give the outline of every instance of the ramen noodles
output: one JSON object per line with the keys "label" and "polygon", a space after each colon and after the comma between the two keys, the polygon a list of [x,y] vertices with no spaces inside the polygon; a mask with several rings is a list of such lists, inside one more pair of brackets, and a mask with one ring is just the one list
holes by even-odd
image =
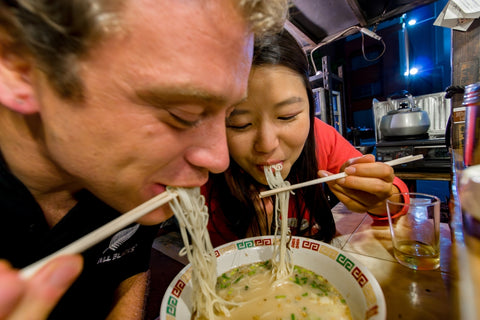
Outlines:
{"label": "ramen noodles", "polygon": [[[275,198],[275,209],[274,216],[276,220],[276,224],[275,234],[280,233],[280,240],[278,244],[274,246],[273,259],[272,261],[273,265],[273,272],[277,279],[281,279],[290,275],[293,270],[293,264],[290,251],[288,249],[288,242],[290,234],[290,230],[288,226],[288,209],[290,192],[286,191],[277,194]],[[283,168],[282,164],[278,164],[264,167],[264,171],[267,182],[270,188],[276,188],[285,187],[290,185],[289,181],[284,181],[281,175],[281,171]],[[280,231],[277,229],[280,224]]]}
{"label": "ramen noodles", "polygon": [[[179,195],[171,201],[170,205],[178,221],[183,242],[185,246],[180,253],[187,256],[192,268],[192,286],[195,292],[192,301],[192,313],[194,319],[220,319],[216,315],[223,315],[231,319],[229,310],[235,310],[235,314],[251,302],[239,304],[235,299],[231,299],[219,294],[215,291],[217,280],[215,275],[217,270],[215,254],[207,231],[208,217],[208,209],[205,205],[205,199],[200,193],[200,188],[183,188],[167,187],[168,191]],[[289,192],[283,192],[276,195],[274,216],[276,220],[276,226],[275,235],[280,234],[280,239],[274,247],[272,260],[268,264],[268,268],[262,268],[262,281],[274,281],[275,292],[281,288],[285,290],[287,284],[292,284],[287,280],[292,277],[294,269],[290,250],[288,250],[289,230],[287,223],[288,217]],[[263,167],[270,188],[284,187],[290,184],[281,177],[282,164]],[[246,277],[252,286],[259,280],[255,277]],[[281,290],[276,295],[277,297],[283,295]],[[237,282],[243,282],[239,277]],[[312,299],[304,298],[306,302]],[[242,313],[239,319],[244,319]],[[246,296],[242,293],[239,297]],[[262,319],[254,317],[250,319]]]}
{"label": "ramen noodles", "polygon": [[222,319],[239,320],[284,319],[292,320],[304,319],[341,320],[352,319],[349,308],[341,294],[326,279],[310,270],[295,265],[291,275],[287,278],[280,280],[275,280],[272,271],[272,261],[268,261],[245,265],[231,270],[218,277],[216,286],[217,294],[225,300],[234,302],[240,306],[230,309],[230,316]]}
{"label": "ramen noodles", "polygon": [[187,255],[189,261],[192,267],[192,285],[196,292],[193,296],[192,310],[195,318],[202,319],[214,319],[215,313],[228,314],[228,308],[233,305],[221,299],[215,292],[216,276],[216,259],[207,229],[208,217],[208,209],[205,204],[205,199],[200,193],[200,188],[182,188],[168,187],[167,191],[176,193],[178,196],[169,203],[178,221],[183,242],[185,247],[180,252],[181,255]]}

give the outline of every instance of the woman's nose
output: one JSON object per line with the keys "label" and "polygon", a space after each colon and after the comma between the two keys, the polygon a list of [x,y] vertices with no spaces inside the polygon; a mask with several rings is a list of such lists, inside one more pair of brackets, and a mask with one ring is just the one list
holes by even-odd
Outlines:
{"label": "woman's nose", "polygon": [[254,151],[262,153],[269,153],[273,151],[277,147],[279,143],[277,135],[274,126],[262,125],[260,129],[257,132],[256,138],[254,144]]}

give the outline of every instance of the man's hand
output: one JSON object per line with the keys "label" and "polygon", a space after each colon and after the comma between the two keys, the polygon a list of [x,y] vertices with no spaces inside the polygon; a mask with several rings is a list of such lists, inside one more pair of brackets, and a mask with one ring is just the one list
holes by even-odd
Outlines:
{"label": "man's hand", "polygon": [[50,313],[63,294],[64,294],[80,273],[83,265],[83,261],[81,256],[75,256],[62,256],[55,259],[41,269],[29,279],[25,280],[20,277],[19,270],[12,268],[9,263],[4,260],[0,261],[0,320],[38,320],[47,318]]}

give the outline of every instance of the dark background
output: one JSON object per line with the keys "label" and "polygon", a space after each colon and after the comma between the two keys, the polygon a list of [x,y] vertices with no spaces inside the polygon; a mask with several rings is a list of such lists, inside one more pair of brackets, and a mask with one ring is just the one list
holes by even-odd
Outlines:
{"label": "dark background", "polygon": [[[354,25],[364,26],[380,35],[385,45],[385,52],[381,55],[384,48],[381,42],[354,31],[314,51],[313,58],[317,70],[321,70],[323,56],[329,56],[332,72],[338,74],[338,68],[342,67],[343,87],[346,114],[345,119],[347,128],[356,127],[373,127],[372,99],[383,101],[389,96],[401,90],[406,90],[415,96],[444,91],[451,83],[451,29],[436,26],[432,24],[449,0],[428,1],[376,1],[364,0],[348,1],[298,0],[291,10],[291,22],[316,44]],[[409,68],[406,64],[406,50],[408,50],[409,66],[418,68],[418,74],[407,76],[403,73]],[[347,2],[356,2],[363,14],[363,18],[358,18]],[[407,23],[414,18],[417,24],[411,26]],[[310,20],[306,13],[315,19]],[[301,7],[305,12],[298,11]]]}

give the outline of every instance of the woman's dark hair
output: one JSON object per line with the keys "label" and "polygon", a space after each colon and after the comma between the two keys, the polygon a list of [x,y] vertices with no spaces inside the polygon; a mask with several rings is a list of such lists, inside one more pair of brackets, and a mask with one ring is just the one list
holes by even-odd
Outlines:
{"label": "woman's dark hair", "polygon": [[[315,107],[312,90],[309,81],[309,67],[306,55],[293,36],[285,30],[280,33],[266,37],[255,43],[253,61],[253,66],[279,65],[289,68],[302,77],[309,102],[310,130],[303,149],[299,157],[292,167],[286,180],[293,184],[317,178],[318,166],[316,156],[316,148],[314,130]],[[256,234],[260,235],[261,217],[265,216],[263,208],[258,208],[258,196],[260,184],[248,174],[244,172],[234,160],[230,159],[231,163],[229,169],[223,174],[211,174],[211,186],[207,199],[215,199],[228,222],[230,228],[238,237],[243,238],[250,226]],[[298,224],[295,231],[296,235],[308,234],[313,224],[317,224],[320,230],[312,237],[324,241],[331,241],[335,232],[335,225],[332,214],[321,185],[316,185],[306,188],[297,189],[290,204],[294,203]],[[301,230],[301,226],[306,210],[310,213],[310,221],[308,229]]]}

